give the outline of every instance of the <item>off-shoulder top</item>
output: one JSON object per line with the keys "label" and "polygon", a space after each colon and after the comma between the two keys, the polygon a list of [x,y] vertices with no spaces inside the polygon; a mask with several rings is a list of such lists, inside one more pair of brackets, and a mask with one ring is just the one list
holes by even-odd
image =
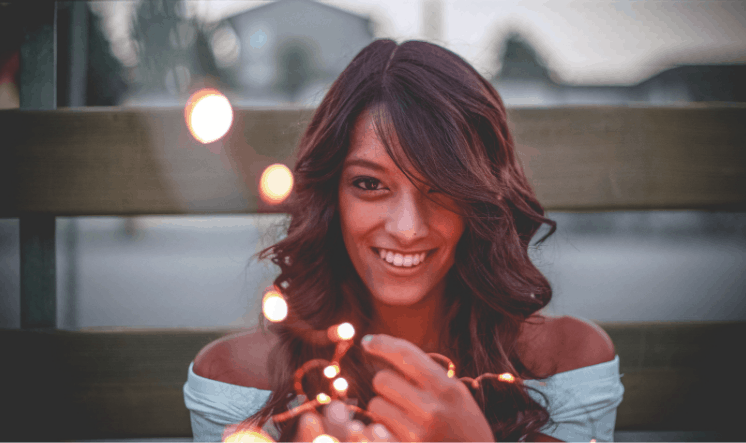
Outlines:
{"label": "off-shoulder top", "polygon": [[[556,374],[541,381],[526,379],[525,384],[544,394],[548,401],[548,405],[539,393],[529,389],[528,393],[548,410],[551,420],[540,432],[564,441],[613,441],[617,407],[621,403],[624,391],[619,372],[619,355],[610,361]],[[224,429],[229,425],[239,423],[259,411],[268,400],[271,391],[230,384],[202,377],[193,372],[193,361],[188,368],[188,377],[183,389],[185,404],[190,413],[194,441],[221,441]],[[276,440],[280,437],[269,422],[264,430]]]}

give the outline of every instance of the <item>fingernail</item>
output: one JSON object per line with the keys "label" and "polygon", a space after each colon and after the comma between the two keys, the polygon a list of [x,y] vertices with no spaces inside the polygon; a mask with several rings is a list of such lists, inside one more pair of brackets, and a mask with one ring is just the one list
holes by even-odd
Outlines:
{"label": "fingernail", "polygon": [[376,424],[373,428],[373,433],[378,437],[383,439],[388,438],[389,434],[387,430],[384,426],[380,424]]}
{"label": "fingernail", "polygon": [[329,413],[330,417],[338,421],[345,421],[347,414],[345,406],[341,402],[335,401],[329,405]]}
{"label": "fingernail", "polygon": [[373,335],[369,334],[368,334],[364,336],[361,341],[362,345],[366,346],[369,345],[373,338]]}

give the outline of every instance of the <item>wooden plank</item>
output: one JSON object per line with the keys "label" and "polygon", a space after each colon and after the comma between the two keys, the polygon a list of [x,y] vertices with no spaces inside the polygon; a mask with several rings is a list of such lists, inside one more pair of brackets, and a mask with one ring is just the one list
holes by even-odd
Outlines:
{"label": "wooden plank", "polygon": [[[203,146],[188,135],[181,108],[119,109],[117,108],[38,111],[0,110],[0,131],[6,135],[7,148],[0,152],[0,179],[7,191],[0,196],[0,217],[15,217],[24,212],[52,213],[59,216],[281,212],[281,208],[265,206],[257,197],[258,178],[265,167],[278,161],[293,167],[293,155],[301,134],[313,114],[313,109],[236,109],[233,127],[222,141]],[[746,106],[712,106],[669,108],[589,107],[535,109],[510,109],[509,114],[521,160],[541,202],[547,209],[557,211],[586,211],[640,209],[675,209],[744,210],[746,201]]]}
{"label": "wooden plank", "polygon": [[181,437],[192,435],[188,410],[184,407],[182,388],[187,376],[188,364],[203,346],[228,331],[189,331],[177,330],[110,332],[89,332],[0,330],[0,347],[4,354],[4,361],[14,363],[0,365],[0,374],[8,381],[2,400],[10,412],[4,418],[3,437],[10,441],[51,441],[112,438]]}
{"label": "wooden plank", "polygon": [[56,314],[56,244],[55,240],[56,228],[55,216],[46,214],[21,215],[19,222],[20,258],[20,298],[21,328],[25,329],[38,328],[56,328],[57,323]]}
{"label": "wooden plank", "polygon": [[300,135],[300,122],[309,112],[301,110],[257,110],[238,112],[233,126],[224,140],[207,145],[195,141],[187,131],[182,109],[112,110],[84,109],[78,110],[60,110],[53,112],[0,112],[0,129],[11,135],[8,149],[0,153],[0,176],[11,191],[0,196],[0,216],[13,217],[20,211],[50,213],[60,216],[102,215],[189,214],[271,212],[257,197],[258,178],[265,168],[276,161],[292,165],[291,157]]}
{"label": "wooden plank", "polygon": [[[722,369],[740,367],[740,350],[746,342],[746,322],[699,322],[613,323],[599,323],[611,337],[620,358],[620,371],[625,389],[624,400],[618,409],[617,430],[735,430],[735,425],[746,410],[745,406],[725,407],[729,399],[746,395],[746,382],[740,377],[722,377]],[[726,382],[727,387],[715,381]]]}
{"label": "wooden plank", "polygon": [[560,211],[609,210],[712,209],[744,209],[746,202],[746,115],[746,106],[726,107],[694,105],[674,108],[590,107],[510,110],[509,115],[520,156],[540,202],[551,210]]}
{"label": "wooden plank", "polygon": [[[113,331],[91,331],[87,332],[0,330],[0,347],[10,364],[0,365],[0,378],[8,381],[3,403],[13,406],[2,434],[9,440],[54,441],[80,439],[169,437],[190,437],[191,430],[188,411],[184,406],[182,388],[186,381],[188,365],[202,346],[219,337],[238,330],[186,330],[182,329],[146,330],[119,328]],[[739,352],[746,334],[746,322],[601,324],[616,344],[626,393],[617,413],[617,430],[734,431],[745,409],[732,399],[743,398],[746,393],[744,382],[737,376],[721,377],[721,371],[739,367]]]}

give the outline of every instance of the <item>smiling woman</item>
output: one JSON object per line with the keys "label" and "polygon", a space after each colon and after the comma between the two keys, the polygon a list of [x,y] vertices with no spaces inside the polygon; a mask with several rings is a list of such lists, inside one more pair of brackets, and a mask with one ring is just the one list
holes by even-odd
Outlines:
{"label": "smiling woman", "polygon": [[[547,318],[537,313],[551,301],[552,287],[528,257],[529,242],[544,222],[555,229],[556,223],[546,217],[516,157],[503,103],[494,88],[457,54],[427,42],[378,40],[363,49],[337,79],[317,109],[300,142],[294,174],[295,186],[286,203],[291,217],[286,238],[259,253],[282,269],[274,283],[287,302],[288,318],[261,331],[226,338],[207,346],[196,358],[184,390],[196,440],[214,440],[244,426],[264,429],[279,440],[309,441],[326,432],[341,441],[495,441],[612,440],[616,410],[623,393],[613,344],[599,327],[573,318]],[[346,399],[366,414],[350,417],[340,403],[275,423],[272,419],[303,402],[294,379],[295,371],[316,359],[333,360],[335,345],[315,342],[309,330],[321,331],[348,321],[357,333],[338,366],[346,382]],[[300,383],[308,398],[328,398],[330,380],[313,373]],[[449,369],[431,354],[439,354],[455,364]]]}

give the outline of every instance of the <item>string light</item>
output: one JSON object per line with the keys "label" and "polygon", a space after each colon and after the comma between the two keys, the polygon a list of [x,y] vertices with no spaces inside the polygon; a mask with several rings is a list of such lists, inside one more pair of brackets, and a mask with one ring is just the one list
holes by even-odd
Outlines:
{"label": "string light", "polygon": [[340,370],[338,365],[334,364],[335,365],[330,365],[325,368],[324,370],[324,374],[327,378],[331,378],[330,379],[335,377],[339,374]]}
{"label": "string light", "polygon": [[499,375],[498,376],[498,380],[510,383],[514,382],[515,378],[512,374],[508,373],[503,373]]}
{"label": "string light", "polygon": [[351,324],[346,322],[339,325],[337,329],[337,333],[339,337],[343,340],[348,340],[352,338],[355,334],[354,328]]}
{"label": "string light", "polygon": [[243,430],[234,433],[230,435],[223,440],[226,443],[239,443],[270,442],[274,442],[274,440],[263,432],[256,430]]}
{"label": "string light", "polygon": [[227,98],[216,89],[206,88],[198,91],[190,96],[185,107],[185,118],[187,127],[194,138],[204,144],[212,143],[225,135],[231,127],[233,120],[233,112],[232,107]]}
{"label": "string light", "polygon": [[285,200],[292,190],[293,184],[293,177],[292,173],[288,167],[282,164],[277,163],[269,166],[264,170],[260,178],[259,193],[261,198],[266,202],[270,204],[278,204]]}
{"label": "string light", "polygon": [[340,441],[335,438],[326,434],[322,434],[318,436],[313,440],[313,443],[337,443]]}
{"label": "string light", "polygon": [[334,379],[333,385],[336,390],[341,393],[346,392],[346,391],[348,387],[348,383],[345,379],[340,377],[335,380]]}
{"label": "string light", "polygon": [[288,309],[287,304],[280,292],[275,289],[269,289],[264,295],[262,304],[264,317],[273,322],[278,322],[282,321],[287,317]]}
{"label": "string light", "polygon": [[[329,344],[336,343],[335,352],[331,362],[324,359],[315,359],[308,361],[296,370],[294,377],[294,387],[297,397],[303,400],[307,399],[302,383],[306,373],[316,368],[323,367],[323,373],[329,379],[336,377],[340,372],[339,362],[353,343],[352,339],[355,335],[355,328],[349,323],[345,322],[320,331],[309,329],[303,331],[311,341],[317,344]],[[319,406],[328,404],[335,399],[346,400],[346,392],[349,386],[346,379],[339,377],[332,382],[331,396],[322,392],[315,397],[285,412],[276,415],[270,418],[276,423],[280,423]],[[288,311],[287,304],[279,289],[274,286],[267,290],[263,298],[263,313],[268,320],[275,322],[284,321],[287,317]],[[507,372],[498,375],[490,373],[485,373],[474,379],[462,376],[459,380],[475,389],[479,387],[482,379],[495,379],[502,382],[513,383],[517,378],[512,374]],[[449,358],[437,353],[426,354],[447,369],[447,377],[456,378],[456,366]],[[345,404],[347,408],[359,414],[366,416],[374,422],[381,422],[382,418],[370,411],[364,410],[353,404]],[[313,442],[339,442],[335,438],[322,433]],[[234,442],[253,441],[255,440],[230,440]],[[270,439],[257,441],[274,441]],[[322,343],[325,338],[327,343]],[[299,328],[289,326],[293,329]]]}

